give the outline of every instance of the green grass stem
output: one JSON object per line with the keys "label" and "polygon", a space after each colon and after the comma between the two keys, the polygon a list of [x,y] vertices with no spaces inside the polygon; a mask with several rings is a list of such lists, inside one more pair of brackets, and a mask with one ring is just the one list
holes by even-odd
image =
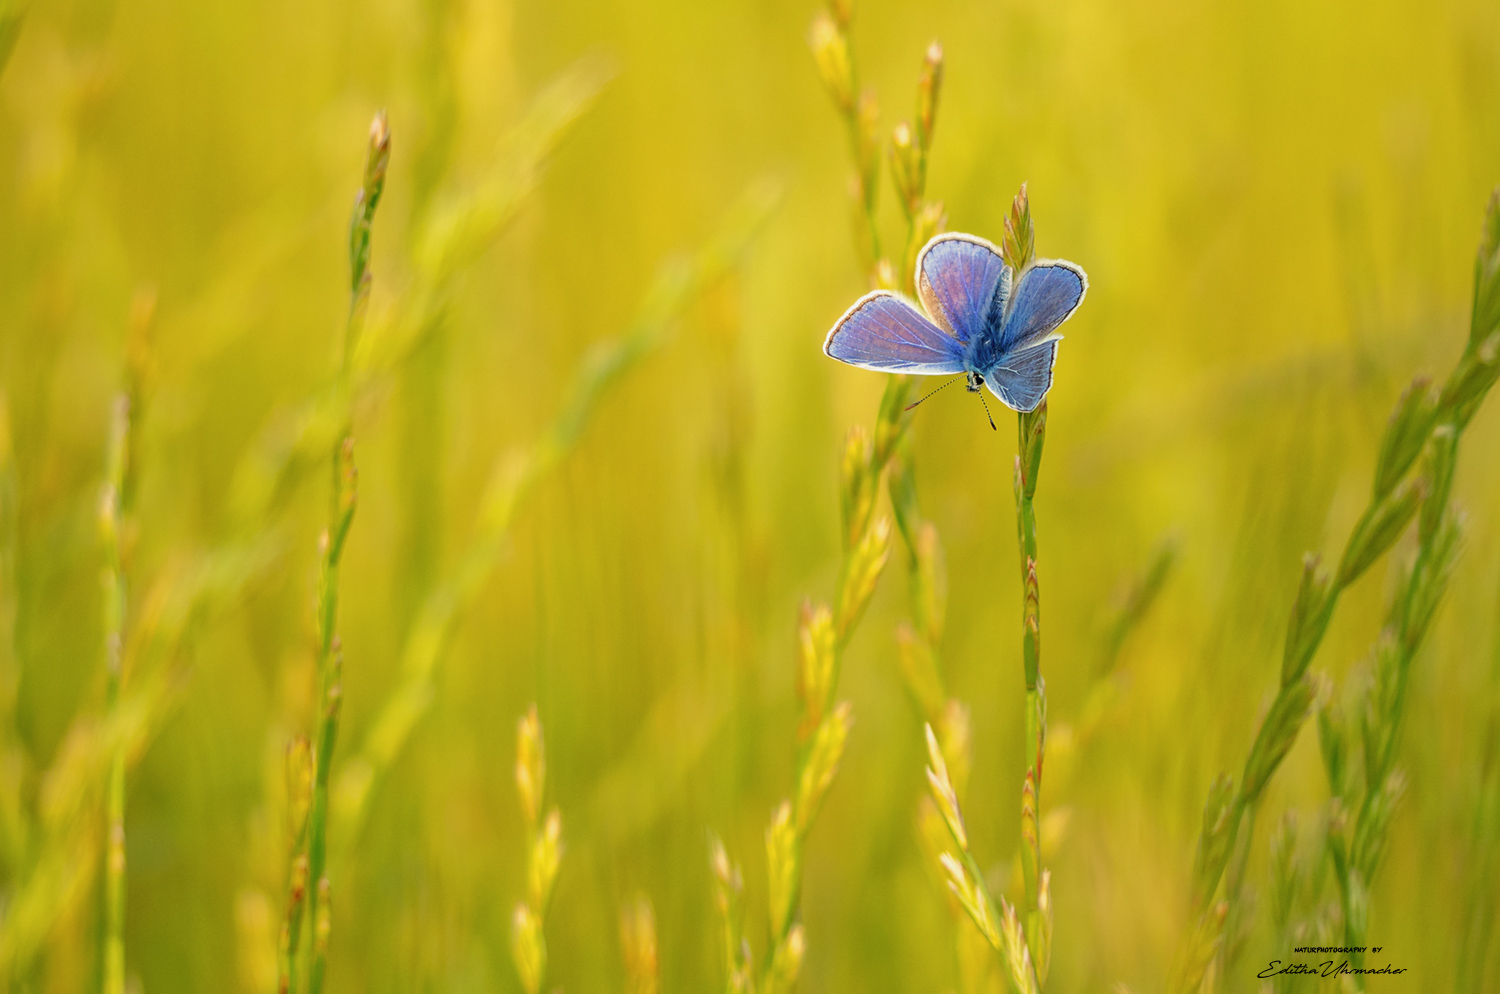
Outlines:
{"label": "green grass stem", "polygon": [[[1397,402],[1383,437],[1369,501],[1346,542],[1336,573],[1322,572],[1315,554],[1307,555],[1286,638],[1279,690],[1257,731],[1237,790],[1223,777],[1211,789],[1193,873],[1190,912],[1192,934],[1180,949],[1171,984],[1172,991],[1196,992],[1212,959],[1223,949],[1224,921],[1237,903],[1258,804],[1267,783],[1290,749],[1320,693],[1321,680],[1307,670],[1326,631],[1340,595],[1394,544],[1420,510],[1418,563],[1406,577],[1393,609],[1394,635],[1386,660],[1394,681],[1387,721],[1392,738],[1399,719],[1411,659],[1440,596],[1457,540],[1456,524],[1446,506],[1458,438],[1500,373],[1500,193],[1489,200],[1475,271],[1474,310],[1467,347],[1440,391],[1432,391],[1424,378],[1417,378]],[[1360,877],[1339,871],[1346,888],[1345,917],[1359,916],[1356,928],[1363,930],[1366,901]],[[1383,785],[1389,770],[1390,745],[1381,744],[1372,770]],[[1211,904],[1227,864],[1234,867],[1220,907]],[[1375,819],[1384,819],[1389,813],[1371,809],[1363,819],[1368,839]],[[1433,452],[1422,472],[1408,476],[1425,447]],[[1380,799],[1373,790],[1365,798],[1372,806]],[[1345,862],[1345,869],[1360,870],[1360,862]]]}
{"label": "green grass stem", "polygon": [[[106,721],[118,724],[125,677],[125,641],[127,637],[127,564],[134,537],[134,502],[140,416],[144,398],[147,358],[147,338],[155,297],[149,292],[139,293],[132,311],[127,342],[126,387],[114,398],[105,451],[105,478],[99,502],[98,522],[103,562],[101,595]],[[126,739],[117,735],[110,746],[105,787],[105,834],[103,858],[103,927],[101,935],[101,988],[104,994],[123,994],[125,983],[126,846],[125,841],[126,774]]]}
{"label": "green grass stem", "polygon": [[[1403,569],[1383,629],[1372,653],[1373,673],[1358,708],[1363,781],[1348,776],[1339,758],[1353,751],[1338,741],[1344,724],[1324,709],[1320,725],[1325,770],[1336,807],[1329,825],[1329,846],[1339,889],[1345,944],[1363,950],[1369,933],[1369,893],[1385,847],[1390,821],[1403,793],[1405,780],[1395,764],[1403,726],[1412,665],[1446,590],[1462,540],[1462,517],[1449,498],[1463,430],[1493,383],[1500,334],[1500,236],[1500,194],[1491,200],[1476,264],[1473,319],[1468,347],[1433,405],[1430,392],[1423,399],[1425,422],[1433,425],[1424,438],[1423,499],[1417,521],[1418,548],[1412,563]],[[1362,950],[1350,954],[1351,966],[1358,971],[1366,961]],[[1355,990],[1364,990],[1363,974],[1352,977]],[[1402,458],[1416,445],[1407,442]],[[1403,407],[1416,404],[1407,398]]]}
{"label": "green grass stem", "polygon": [[1467,860],[1468,874],[1461,911],[1463,918],[1458,955],[1455,965],[1455,990],[1460,994],[1478,994],[1485,989],[1497,921],[1500,917],[1500,628],[1492,634],[1493,644],[1490,671],[1485,692],[1486,718],[1477,758],[1478,788],[1471,802]]}
{"label": "green grass stem", "polygon": [[[451,298],[459,278],[513,221],[538,181],[551,152],[596,99],[611,74],[608,65],[597,58],[586,58],[562,73],[533,98],[521,120],[504,139],[485,173],[476,182],[442,190],[413,238],[414,278],[392,313],[370,323],[353,343],[346,340],[337,372],[294,409],[271,421],[236,465],[230,489],[228,518],[231,535],[240,537],[259,533],[306,473],[326,460],[328,452],[338,446],[350,406],[375,391],[385,377],[408,361]],[[351,253],[357,237],[351,227]]]}
{"label": "green grass stem", "polygon": [[531,446],[502,454],[492,471],[463,559],[424,599],[403,647],[401,684],[388,696],[356,756],[346,764],[334,788],[336,837],[353,842],[361,830],[371,795],[403,749],[432,700],[434,675],[457,622],[467,612],[496,564],[517,514],[554,470],[574,451],[601,402],[615,385],[649,357],[670,343],[685,310],[738,264],[780,199],[779,187],[763,179],[751,185],[708,242],[690,260],[674,259],[663,265],[625,333],[597,343],[580,362],[557,415]]}
{"label": "green grass stem", "polygon": [[[129,453],[127,449],[130,416],[130,398],[123,393],[117,397],[112,412],[106,460],[106,480],[100,502],[99,521],[105,564],[102,574],[103,634],[106,683],[105,708],[110,717],[118,711],[122,680],[122,653],[127,597],[122,550],[123,515],[121,505]],[[102,991],[106,994],[122,994],[124,987],[125,846],[124,833],[125,794],[124,759],[120,744],[116,744],[110,757],[106,790],[106,833],[104,861],[104,926],[102,936]]]}
{"label": "green grass stem", "polygon": [[22,777],[28,760],[17,729],[17,699],[21,675],[16,643],[17,602],[17,486],[9,398],[0,388],[0,862],[6,879],[14,881],[24,862],[29,832],[29,816],[22,799]]}
{"label": "green grass stem", "polygon": [[526,829],[526,892],[512,914],[512,957],[525,994],[539,994],[546,976],[547,950],[543,928],[563,850],[560,813],[555,806],[543,815],[546,781],[545,750],[542,728],[534,703],[518,723],[515,778]]}
{"label": "green grass stem", "polygon": [[[316,599],[318,695],[319,714],[313,753],[313,787],[306,842],[306,878],[299,879],[301,867],[295,862],[288,892],[295,898],[308,886],[305,915],[312,927],[312,951],[305,964],[307,994],[320,994],[324,980],[331,919],[331,885],[326,875],[328,813],[332,758],[337,739],[342,701],[342,650],[337,636],[339,577],[342,555],[358,500],[349,397],[353,355],[358,346],[372,280],[369,265],[372,222],[383,192],[390,153],[390,129],[383,111],[371,124],[363,181],[356,197],[349,227],[350,303],[340,350],[340,366],[336,394],[344,399],[340,434],[331,462],[333,476],[329,522],[319,539],[320,566]],[[301,959],[302,901],[289,899],[287,973],[281,985],[295,994],[303,964]]]}

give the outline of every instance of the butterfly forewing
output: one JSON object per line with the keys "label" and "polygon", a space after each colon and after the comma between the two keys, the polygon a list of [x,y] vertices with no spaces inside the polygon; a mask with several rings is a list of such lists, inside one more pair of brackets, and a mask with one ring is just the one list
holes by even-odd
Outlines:
{"label": "butterfly forewing", "polygon": [[876,291],[858,300],[832,329],[825,342],[824,353],[843,362],[867,369],[933,375],[958,373],[963,370],[963,349],[960,343],[924,316],[909,302],[888,291]]}
{"label": "butterfly forewing", "polygon": [[1037,344],[1055,331],[1079,306],[1087,289],[1087,279],[1082,270],[1072,263],[1058,260],[1040,262],[1025,270],[1010,295],[999,337],[999,350],[1003,353]]}
{"label": "butterfly forewing", "polygon": [[999,252],[991,243],[970,235],[953,233],[937,236],[925,246],[917,260],[916,283],[919,297],[933,319],[945,325],[958,340],[966,343],[984,334],[1004,303],[1004,298],[1009,288],[1009,272]]}

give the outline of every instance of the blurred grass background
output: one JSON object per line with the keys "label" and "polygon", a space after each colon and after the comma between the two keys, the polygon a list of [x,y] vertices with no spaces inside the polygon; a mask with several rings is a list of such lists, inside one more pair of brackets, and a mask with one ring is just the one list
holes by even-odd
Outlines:
{"label": "blurred grass background", "polygon": [[[675,333],[604,397],[577,450],[537,484],[437,659],[429,703],[352,836],[336,840],[332,991],[518,991],[509,956],[510,910],[523,891],[522,822],[512,783],[515,719],[536,700],[568,846],[547,926],[551,984],[576,991],[620,988],[619,912],[641,892],[655,904],[663,990],[720,985],[705,834],[717,830],[745,866],[752,938],[764,949],[764,824],[792,771],[796,605],[832,592],[839,553],[836,475],[845,429],[872,421],[883,379],[830,363],[818,348],[829,325],[865,287],[849,235],[846,145],[804,43],[812,5],[405,0],[259,5],[35,0],[0,81],[0,370],[14,451],[15,539],[7,655],[16,672],[14,794],[31,806],[103,698],[97,510],[111,395],[123,384],[132,301],[156,294],[129,576],[133,610],[238,535],[277,536],[180,639],[129,779],[127,970],[147,991],[265,990],[280,896],[278,794],[286,736],[311,724],[315,539],[328,497],[321,464],[237,521],[236,468],[331,378],[347,295],[343,232],[371,113],[386,106],[395,137],[387,196],[375,224],[373,321],[398,313],[422,279],[419,236],[450,195],[490,176],[533,96],[580,58],[609,83],[561,139],[513,220],[448,284],[409,351],[372,374],[354,409],[362,495],[343,574],[344,710],[336,772],[354,756],[395,687],[419,608],[475,547],[475,521],[495,460],[545,430],[587,348],[628,329],[664,258],[707,242],[748,184],[771,175],[784,195],[736,269],[692,301]],[[950,227],[997,239],[1015,187],[1029,180],[1040,251],[1086,267],[1092,288],[1061,349],[1039,505],[1052,720],[1077,716],[1121,595],[1167,533],[1180,554],[1157,603],[1122,648],[1126,691],[1053,805],[1073,810],[1051,865],[1057,918],[1052,990],[1156,989],[1185,928],[1187,875],[1209,778],[1237,767],[1272,692],[1302,552],[1334,556],[1362,506],[1386,412],[1413,372],[1448,370],[1467,333],[1472,254],[1486,192],[1500,177],[1500,12],[1486,3],[867,3],[855,15],[855,54],[889,125],[910,113],[911,87],[929,38],[942,40],[948,60],[928,190],[947,204]],[[1374,894],[1372,938],[1412,973],[1371,989],[1450,991],[1476,884],[1475,802],[1494,757],[1500,651],[1500,426],[1486,408],[1470,430],[1454,493],[1470,514],[1467,548],[1414,680],[1401,759],[1411,781]],[[905,579],[891,569],[848,652],[843,685],[858,722],[805,858],[806,990],[947,990],[955,983],[944,902],[924,869],[912,822],[925,751],[895,664]],[[924,508],[945,539],[950,593],[944,657],[952,692],[972,705],[976,763],[966,808],[976,851],[1001,871],[1017,844],[1015,787],[1023,761],[1010,430],[992,433],[977,405],[950,390],[919,409],[913,449]],[[16,989],[74,991],[97,983],[97,878],[84,875]],[[1368,653],[1391,579],[1384,562],[1350,591],[1315,664],[1338,678]],[[1307,729],[1262,807],[1317,812],[1328,791]],[[1251,938],[1244,964],[1272,959],[1269,939]],[[25,858],[6,857],[12,899]]]}

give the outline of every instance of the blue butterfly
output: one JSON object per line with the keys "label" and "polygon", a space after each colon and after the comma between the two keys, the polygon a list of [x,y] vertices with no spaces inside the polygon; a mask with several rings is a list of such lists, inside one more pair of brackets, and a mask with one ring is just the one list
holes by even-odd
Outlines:
{"label": "blue butterfly", "polygon": [[965,374],[967,390],[978,393],[982,383],[1008,408],[1027,413],[1040,405],[1052,384],[1060,325],[1077,309],[1087,290],[1087,275],[1075,263],[1059,260],[1037,260],[1016,278],[994,244],[970,234],[946,233],[929,240],[917,257],[915,284],[925,315],[909,300],[888,290],[876,290],[859,299],[837,322],[825,340],[824,353],[842,362],[870,370],[928,375]]}

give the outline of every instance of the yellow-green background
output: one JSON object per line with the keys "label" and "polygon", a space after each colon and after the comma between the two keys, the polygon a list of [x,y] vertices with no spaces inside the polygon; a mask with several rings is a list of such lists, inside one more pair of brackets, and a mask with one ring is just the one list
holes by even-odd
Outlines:
{"label": "yellow-green background", "polygon": [[[434,700],[336,868],[331,991],[519,991],[509,957],[509,914],[522,889],[522,827],[512,781],[515,718],[537,701],[567,847],[547,927],[551,984],[575,992],[619,989],[618,909],[639,891],[655,903],[664,991],[719,986],[706,834],[717,830],[746,869],[751,942],[764,951],[764,825],[792,775],[796,606],[831,594],[838,557],[837,465],[845,430],[872,421],[884,378],[833,364],[818,349],[828,326],[865,287],[849,233],[847,145],[804,43],[813,3],[379,1],[326,3],[35,0],[0,84],[0,370],[14,437],[19,513],[15,637],[25,797],[34,796],[72,723],[100,713],[103,687],[96,510],[110,395],[121,385],[129,301],[148,284],[158,299],[132,578],[133,607],[172,561],[223,538],[233,469],[264,429],[329,379],[346,304],[344,228],[372,112],[388,107],[395,148],[374,235],[375,310],[392,307],[412,280],[411,233],[429,192],[482,174],[531,95],[586,52],[612,63],[615,78],[560,144],[516,221],[468,269],[434,337],[364,394],[354,417],[362,492],[344,575],[345,758],[392,690],[417,603],[460,560],[491,464],[547,424],[583,351],[626,327],[662,258],[705,241],[749,182],[771,175],[784,197],[734,275],[691,307],[676,336],[605,397],[580,447],[536,492],[438,665]],[[1480,208],[1500,173],[1500,11],[1486,2],[1005,2],[861,3],[852,32],[859,69],[881,98],[884,129],[910,113],[919,58],[933,37],[948,55],[928,191],[947,204],[950,227],[998,239],[1012,193],[1029,180],[1040,253],[1082,264],[1092,286],[1061,347],[1038,504],[1045,662],[1054,723],[1077,717],[1112,605],[1163,535],[1176,535],[1179,565],[1120,660],[1128,688],[1069,783],[1043,796],[1073,812],[1052,866],[1057,922],[1051,991],[1158,988],[1185,928],[1187,877],[1208,780],[1240,765],[1274,683],[1302,552],[1336,553],[1364,502],[1385,411],[1415,371],[1446,372],[1462,347]],[[188,681],[129,775],[127,965],[147,992],[256,990],[270,947],[255,892],[280,905],[269,804],[286,733],[307,724],[316,535],[327,494],[320,469],[276,513],[287,540],[273,564],[194,633],[177,664]],[[908,610],[899,552],[847,654],[842,685],[858,721],[805,859],[806,991],[945,991],[954,983],[947,908],[922,863],[912,824],[925,753],[897,671],[893,626]],[[1472,811],[1495,684],[1500,422],[1491,404],[1466,436],[1454,494],[1468,511],[1469,540],[1430,642],[1418,658],[1400,760],[1411,781],[1374,894],[1371,935],[1408,974],[1372,990],[1449,991],[1470,889]],[[975,399],[949,390],[917,412],[913,448],[922,503],[946,547],[950,595],[944,661],[953,692],[972,706],[976,762],[966,810],[979,859],[1002,879],[1018,838],[1021,688],[1010,416],[992,434]],[[78,990],[96,983],[92,891],[50,933],[24,990]],[[1308,728],[1267,794],[1249,880],[1264,897],[1265,829],[1289,805],[1312,831],[1327,790]],[[1348,593],[1315,665],[1338,679],[1368,652],[1391,578],[1384,561]],[[1252,990],[1250,966],[1280,954],[1260,926],[1229,989]]]}

